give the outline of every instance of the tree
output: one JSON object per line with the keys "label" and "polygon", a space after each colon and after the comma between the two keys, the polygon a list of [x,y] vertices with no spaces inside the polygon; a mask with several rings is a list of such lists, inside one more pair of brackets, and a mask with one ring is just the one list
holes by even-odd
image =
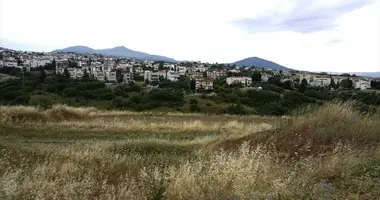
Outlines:
{"label": "tree", "polygon": [[40,75],[39,80],[40,78],[40,83],[43,83],[47,76],[45,70],[43,69],[40,70]]}
{"label": "tree", "polygon": [[65,68],[64,71],[64,76],[69,79],[70,79],[70,74],[67,68]]}
{"label": "tree", "polygon": [[330,88],[331,87],[332,88],[336,88],[336,84],[333,78],[331,78]]}
{"label": "tree", "polygon": [[65,89],[61,92],[67,97],[73,97],[77,96],[78,92],[75,88],[70,87]]}
{"label": "tree", "polygon": [[306,79],[304,78],[303,78],[299,87],[298,91],[302,93],[304,93],[307,88],[307,86],[308,84]]}
{"label": "tree", "polygon": [[159,62],[159,66],[158,69],[160,70],[164,70],[164,62]]}
{"label": "tree", "polygon": [[258,71],[254,71],[252,77],[252,81],[257,82],[261,82],[261,73]]}
{"label": "tree", "polygon": [[200,112],[201,110],[200,106],[198,104],[198,100],[196,99],[190,99],[190,110],[193,112]]}
{"label": "tree", "polygon": [[293,83],[289,80],[285,81],[283,84],[283,88],[287,90],[292,90],[293,88]]}
{"label": "tree", "polygon": [[22,60],[18,58],[17,58],[16,62],[17,60],[17,65],[20,66],[23,64]]}
{"label": "tree", "polygon": [[116,70],[116,78],[118,83],[122,83],[123,82],[124,76],[121,72],[121,70]]}
{"label": "tree", "polygon": [[191,91],[195,91],[196,89],[196,80],[192,79],[190,82],[190,89]]}
{"label": "tree", "polygon": [[53,67],[55,71],[56,68],[56,60],[54,58],[52,62],[52,67]]}
{"label": "tree", "polygon": [[86,68],[84,71],[84,73],[82,79],[82,81],[87,82],[90,80],[89,74],[88,73]]}
{"label": "tree", "polygon": [[196,99],[190,99],[189,103],[192,104],[198,105],[196,104],[198,104],[198,100]]}
{"label": "tree", "polygon": [[348,77],[347,79],[342,80],[340,84],[343,89],[349,89],[353,87],[353,84],[352,79],[351,81]]}
{"label": "tree", "polygon": [[348,88],[353,88],[353,82],[350,78],[350,80],[348,80]]}

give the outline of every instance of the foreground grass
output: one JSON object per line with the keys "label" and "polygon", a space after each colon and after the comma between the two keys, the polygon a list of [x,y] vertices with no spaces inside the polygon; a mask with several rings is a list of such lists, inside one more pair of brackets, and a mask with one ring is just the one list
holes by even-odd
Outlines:
{"label": "foreground grass", "polygon": [[364,116],[355,111],[350,104],[329,104],[302,117],[289,120],[285,118],[262,118],[254,117],[186,115],[157,115],[116,112],[106,113],[91,109],[77,109],[60,106],[46,111],[40,111],[34,108],[16,107],[2,107],[0,128],[0,199],[269,199],[377,199],[380,195],[380,127],[376,116]]}

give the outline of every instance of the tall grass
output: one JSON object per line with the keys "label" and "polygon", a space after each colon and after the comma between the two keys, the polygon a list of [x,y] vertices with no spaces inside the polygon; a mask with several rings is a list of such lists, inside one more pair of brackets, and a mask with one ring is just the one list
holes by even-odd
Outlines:
{"label": "tall grass", "polygon": [[[166,199],[170,200],[195,199],[279,199],[283,200],[304,199],[377,199],[380,195],[380,157],[379,140],[380,126],[376,116],[362,115],[349,103],[323,105],[298,118],[292,123],[276,126],[265,124],[258,124],[235,121],[227,123],[190,120],[181,122],[138,120],[123,120],[117,117],[112,120],[94,117],[100,112],[88,109],[74,111],[63,107],[55,107],[56,113],[52,114],[53,110],[42,111],[34,108],[16,107],[0,108],[10,116],[15,113],[40,113],[46,117],[44,123],[36,123],[36,129],[41,131],[40,136],[47,135],[44,131],[60,134],[67,134],[63,130],[70,129],[96,136],[116,131],[125,134],[126,138],[118,141],[111,141],[96,139],[79,141],[72,144],[25,143],[21,141],[11,142],[4,140],[0,143],[0,199]],[[23,126],[30,127],[34,119],[15,117],[0,122],[14,128],[10,131],[16,130]],[[210,132],[209,137],[193,138],[175,138],[179,132],[190,136],[198,132]],[[151,138],[132,139],[127,136],[132,132],[149,133]],[[158,139],[154,137],[162,132],[169,132],[175,139]],[[22,121],[21,125],[14,122]]]}

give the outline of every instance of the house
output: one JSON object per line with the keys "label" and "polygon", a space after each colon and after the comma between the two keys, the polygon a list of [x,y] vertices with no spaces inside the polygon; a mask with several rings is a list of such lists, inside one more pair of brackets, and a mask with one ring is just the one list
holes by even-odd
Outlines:
{"label": "house", "polygon": [[300,82],[301,83],[304,78],[306,80],[309,85],[311,81],[312,80],[311,75],[305,74],[300,74],[299,78]]}
{"label": "house", "polygon": [[66,68],[69,74],[70,74],[70,78],[75,79],[76,79],[76,68]]}
{"label": "house", "polygon": [[18,65],[17,61],[13,61],[7,60],[9,61],[4,61],[4,65],[3,63],[4,67],[17,67]]}
{"label": "house", "polygon": [[171,81],[175,82],[178,81],[178,80],[180,76],[178,72],[174,71],[168,71],[166,75],[166,78]]}
{"label": "house", "polygon": [[202,72],[194,71],[190,71],[189,73],[188,71],[188,76],[192,77],[190,78],[202,77],[203,75],[203,73]]}
{"label": "house", "polygon": [[252,83],[252,78],[250,77],[227,77],[227,80],[226,81],[228,85],[236,84],[240,84],[246,87],[251,85]]}
{"label": "house", "polygon": [[158,64],[154,64],[153,66],[153,70],[158,71],[159,69],[159,65],[161,64],[156,63]]}
{"label": "house", "polygon": [[134,77],[134,76],[133,72],[128,72],[130,73],[123,73],[123,79],[124,83],[133,83],[135,82]]}
{"label": "house", "polygon": [[230,69],[229,72],[233,73],[237,74],[235,73],[240,73],[240,70],[238,69]]}
{"label": "house", "polygon": [[157,81],[157,82],[159,81],[160,73],[158,72],[153,72],[148,70],[144,72],[144,80],[148,80],[149,82],[153,82]]}
{"label": "house", "polygon": [[313,78],[313,81],[310,82],[310,86],[317,87],[327,87],[331,85],[331,77],[327,75],[318,75]]}
{"label": "house", "polygon": [[209,91],[213,90],[213,80],[204,78],[205,77],[199,77],[195,78],[195,80],[196,84],[195,87],[198,92],[199,89],[203,89]]}
{"label": "house", "polygon": [[116,71],[111,71],[111,72],[109,71],[107,72],[106,73],[106,80],[109,82],[117,82],[117,78]]}
{"label": "house", "polygon": [[184,76],[186,74],[187,68],[184,66],[177,66],[176,70],[180,76]]}
{"label": "house", "polygon": [[227,76],[227,72],[224,70],[216,70],[214,71],[207,71],[207,77],[213,80],[218,78],[225,77]]}
{"label": "house", "polygon": [[360,81],[356,82],[355,87],[356,89],[365,90],[369,88],[371,88],[371,81],[365,80],[358,80]]}
{"label": "house", "polygon": [[105,76],[103,72],[101,71],[93,71],[93,74],[96,79],[100,81],[105,81]]}
{"label": "house", "polygon": [[3,67],[4,65],[4,63],[1,59],[0,61],[0,67]]}
{"label": "house", "polygon": [[195,67],[195,71],[204,72],[208,69],[208,68],[203,65],[199,65]]}

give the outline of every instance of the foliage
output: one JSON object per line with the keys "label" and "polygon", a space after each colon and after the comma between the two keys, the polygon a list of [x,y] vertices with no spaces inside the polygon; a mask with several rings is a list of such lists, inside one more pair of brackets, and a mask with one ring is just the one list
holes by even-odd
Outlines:
{"label": "foliage", "polygon": [[31,95],[29,101],[29,105],[31,105],[39,107],[44,108],[44,109],[51,108],[54,103],[54,101],[51,97],[44,95]]}

